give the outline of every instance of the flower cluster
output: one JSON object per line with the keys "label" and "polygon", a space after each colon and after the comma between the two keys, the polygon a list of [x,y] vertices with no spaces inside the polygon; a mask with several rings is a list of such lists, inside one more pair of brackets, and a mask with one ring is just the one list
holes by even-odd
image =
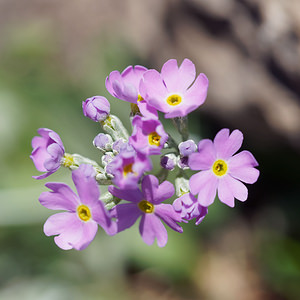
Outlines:
{"label": "flower cluster", "polygon": [[[237,152],[242,145],[243,134],[238,130],[221,129],[213,140],[203,139],[197,144],[188,137],[187,123],[189,114],[203,104],[206,99],[209,83],[207,77],[202,73],[196,77],[195,65],[188,59],[184,59],[180,67],[174,58],[164,64],[160,72],[140,66],[129,66],[122,73],[113,70],[107,78],[105,85],[111,96],[130,103],[131,136],[118,117],[110,113],[110,103],[104,96],[94,96],[82,102],[83,115],[100,124],[103,131],[94,138],[93,144],[100,152],[100,161],[97,162],[77,154],[66,153],[65,148],[58,134],[50,129],[42,128],[38,130],[39,136],[33,137],[31,157],[38,171],[45,173],[33,178],[40,179],[48,177],[62,166],[70,169],[78,195],[64,183],[46,183],[46,187],[51,190],[40,194],[39,202],[48,209],[64,211],[48,217],[43,229],[47,236],[55,236],[54,241],[60,248],[81,250],[87,247],[95,237],[99,225],[109,235],[114,235],[134,225],[139,218],[140,235],[145,243],[151,245],[156,240],[159,247],[166,246],[168,237],[165,225],[177,232],[183,233],[180,223],[195,219],[195,225],[200,224],[207,214],[208,208],[218,195],[220,201],[231,207],[235,205],[235,199],[245,202],[249,193],[244,183],[253,184],[258,178],[257,162],[249,151]],[[158,112],[163,113],[165,119],[171,119],[183,140],[179,143],[165,131],[163,124],[160,120]],[[160,156],[160,166],[153,166],[152,156]],[[167,181],[169,172],[175,172],[175,183]],[[99,185],[107,185],[107,192],[100,195]],[[189,179],[186,170],[195,170]],[[150,173],[155,171],[156,175]]]}

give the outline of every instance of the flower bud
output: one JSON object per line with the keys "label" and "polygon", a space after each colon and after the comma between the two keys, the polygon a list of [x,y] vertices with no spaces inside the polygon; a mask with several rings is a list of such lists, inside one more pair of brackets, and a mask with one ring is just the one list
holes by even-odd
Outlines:
{"label": "flower bud", "polygon": [[101,96],[96,96],[89,98],[82,102],[83,114],[87,117],[96,122],[103,121],[107,118],[110,112],[110,104],[106,98]]}
{"label": "flower bud", "polygon": [[112,147],[111,144],[113,141],[110,135],[102,133],[100,133],[95,137],[93,141],[93,145],[100,150],[104,152],[109,151],[110,151]]}
{"label": "flower bud", "polygon": [[178,146],[179,151],[182,156],[188,156],[197,150],[197,146],[193,140],[186,140],[188,141],[181,142]]}
{"label": "flower bud", "polygon": [[170,171],[174,169],[176,165],[177,159],[176,155],[172,153],[168,154],[167,154],[161,157],[161,159],[160,163],[162,167]]}

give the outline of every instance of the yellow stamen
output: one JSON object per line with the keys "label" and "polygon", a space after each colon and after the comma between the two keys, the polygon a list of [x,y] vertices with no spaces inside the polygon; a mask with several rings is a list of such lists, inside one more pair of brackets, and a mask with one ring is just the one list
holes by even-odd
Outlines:
{"label": "yellow stamen", "polygon": [[220,176],[222,176],[226,174],[227,172],[228,167],[226,162],[223,160],[220,159],[215,161],[212,167],[212,169],[215,175]]}
{"label": "yellow stamen", "polygon": [[174,94],[172,95],[170,95],[167,99],[166,101],[169,105],[174,106],[175,106],[181,103],[182,101],[182,97],[180,95]]}
{"label": "yellow stamen", "polygon": [[67,153],[65,153],[62,160],[62,165],[65,167],[72,167],[70,166],[74,165],[74,159],[72,155]]}
{"label": "yellow stamen", "polygon": [[139,102],[143,100],[144,100],[142,96],[140,95],[138,95],[137,103],[138,102]]}
{"label": "yellow stamen", "polygon": [[89,221],[91,217],[91,213],[89,208],[85,205],[81,205],[77,207],[77,213],[79,217],[82,221]]}
{"label": "yellow stamen", "polygon": [[151,203],[145,200],[143,200],[139,202],[138,205],[139,209],[145,213],[153,213],[154,209],[154,205]]}
{"label": "yellow stamen", "polygon": [[150,145],[159,146],[160,146],[160,142],[161,136],[156,133],[157,132],[153,132],[148,135],[148,140]]}
{"label": "yellow stamen", "polygon": [[128,174],[129,173],[133,173],[135,174],[132,169],[133,163],[131,163],[129,164],[124,166],[123,171],[123,175],[125,178]]}

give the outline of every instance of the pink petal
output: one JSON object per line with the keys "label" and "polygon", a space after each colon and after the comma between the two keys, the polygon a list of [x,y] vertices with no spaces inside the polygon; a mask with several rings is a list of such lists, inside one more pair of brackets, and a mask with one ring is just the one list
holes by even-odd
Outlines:
{"label": "pink petal", "polygon": [[158,217],[153,214],[144,214],[141,220],[139,228],[140,229],[140,233],[142,237],[144,242],[149,245],[153,244],[155,238],[157,239],[157,243],[159,247],[163,247],[166,245],[168,238],[167,231],[166,229]]}
{"label": "pink petal", "polygon": [[217,134],[214,140],[214,143],[218,158],[225,159],[225,160],[231,157],[235,152],[239,150],[242,144],[243,140],[243,135],[241,131],[237,130],[234,130],[229,136],[229,129],[224,129],[220,130]]}
{"label": "pink petal", "polygon": [[182,220],[180,214],[179,214],[176,212],[171,204],[160,204],[155,206],[155,210],[154,214],[156,215],[162,220],[171,228],[176,231],[182,233],[183,231],[182,227],[177,224],[176,222],[181,222]]}
{"label": "pink petal", "polygon": [[119,204],[112,209],[111,211],[112,217],[118,218],[117,219],[117,231],[119,232],[131,227],[142,214],[141,210],[140,210],[136,204],[132,203],[125,203],[123,204]]}
{"label": "pink petal", "polygon": [[233,177],[242,181],[246,183],[252,183],[256,182],[259,176],[259,171],[253,167],[258,166],[258,164],[253,155],[248,151],[243,151],[239,153],[230,158],[229,163],[228,161],[229,167],[229,174]]}
{"label": "pink petal", "polygon": [[76,211],[76,208],[80,202],[79,201],[78,197],[72,190],[68,185],[61,183],[47,183],[45,186],[52,190],[52,192],[44,192],[40,195],[39,200],[42,205],[49,209],[57,210],[61,210]]}
{"label": "pink petal", "polygon": [[234,201],[233,197],[241,201],[246,201],[248,196],[248,191],[245,185],[239,181],[233,178],[229,175],[226,175],[220,179],[218,190],[218,194],[220,201],[226,204],[231,207],[235,206],[234,205]]}
{"label": "pink petal", "polygon": [[76,187],[80,200],[82,204],[93,205],[91,204],[97,201],[98,201],[100,194],[99,187],[94,177],[95,176],[95,172],[92,166],[85,164],[81,164],[80,167],[72,172],[72,178]]}
{"label": "pink petal", "polygon": [[117,230],[116,223],[111,220],[111,217],[109,213],[104,206],[103,202],[99,200],[93,204],[90,208],[91,208],[92,219],[100,225],[105,231],[108,235],[112,235],[116,234]]}
{"label": "pink petal", "polygon": [[214,146],[211,140],[207,139],[204,139],[199,142],[198,147],[198,152],[194,153],[192,153],[189,157],[189,162],[188,160],[189,167],[193,170],[206,170],[210,169],[214,162],[216,158]]}
{"label": "pink petal", "polygon": [[126,200],[132,202],[137,202],[143,199],[143,195],[139,189],[119,189],[111,185],[111,186],[108,187],[108,191],[112,194],[118,198]]}
{"label": "pink petal", "polygon": [[158,110],[164,112],[168,112],[169,108],[169,105],[162,99],[166,99],[168,92],[159,73],[155,70],[149,70],[144,73],[143,78],[141,82],[139,87],[141,95],[145,100],[145,101]]}
{"label": "pink petal", "polygon": [[68,250],[73,248],[73,245],[77,243],[80,239],[82,234],[83,229],[82,227],[82,223],[77,217],[75,213],[63,212],[65,213],[59,213],[49,217],[44,225],[44,231],[47,236],[59,234],[54,239],[55,243],[64,250]]}
{"label": "pink petal", "polygon": [[208,79],[205,74],[201,73],[196,79],[194,83],[184,94],[185,103],[183,104],[188,106],[187,113],[189,113],[204,103],[207,96],[207,94],[209,83]]}
{"label": "pink petal", "polygon": [[196,74],[195,66],[189,59],[185,59],[178,70],[177,60],[173,59],[169,59],[163,66],[161,72],[162,77],[166,85],[169,92],[172,93],[178,93],[176,92],[182,93],[191,85],[195,78]]}
{"label": "pink petal", "polygon": [[96,222],[92,221],[90,221],[82,223],[82,233],[78,241],[75,243],[70,242],[74,249],[79,250],[83,250],[92,242],[95,237],[98,230],[98,226]]}
{"label": "pink petal", "polygon": [[206,207],[210,205],[214,202],[215,197],[217,188],[218,180],[214,174],[212,174],[210,170],[206,170],[208,171],[202,171],[193,175],[190,179],[189,183],[192,195],[193,194],[194,195],[198,194],[198,201],[201,205]]}

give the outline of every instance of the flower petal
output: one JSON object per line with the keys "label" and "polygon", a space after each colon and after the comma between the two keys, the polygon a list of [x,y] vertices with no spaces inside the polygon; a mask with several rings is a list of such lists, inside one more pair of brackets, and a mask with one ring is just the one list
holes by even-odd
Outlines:
{"label": "flower petal", "polygon": [[126,203],[122,204],[117,205],[110,211],[112,216],[113,217],[117,218],[117,232],[123,231],[124,230],[130,227],[135,223],[138,218],[142,213],[141,211],[135,203]]}
{"label": "flower petal", "polygon": [[169,227],[178,232],[182,233],[183,231],[182,227],[177,224],[176,222],[181,222],[182,220],[180,214],[176,212],[171,204],[158,204],[160,205],[156,205],[155,208],[154,214],[156,215],[166,223]]}
{"label": "flower petal", "polygon": [[211,140],[207,139],[204,139],[199,142],[198,147],[198,152],[194,153],[192,153],[189,157],[188,163],[190,168],[193,170],[206,170],[210,169],[214,162],[216,158],[214,146]]}
{"label": "flower petal", "polygon": [[220,179],[219,185],[218,188],[218,194],[220,201],[226,204],[231,207],[234,207],[234,201],[233,197],[241,201],[246,201],[248,196],[248,191],[245,185],[239,181],[235,179],[229,175],[227,175]]}
{"label": "flower petal", "polygon": [[79,201],[78,197],[72,190],[68,185],[61,183],[47,183],[45,186],[52,190],[52,192],[44,192],[40,195],[39,200],[41,204],[45,207],[49,209],[58,210],[67,210],[72,212],[76,211],[76,208],[80,202]]}
{"label": "flower petal", "polygon": [[105,231],[108,235],[112,235],[116,234],[117,230],[116,223],[111,220],[111,217],[109,213],[104,206],[103,202],[99,200],[98,201],[94,203],[91,207],[92,219],[100,225]]}
{"label": "flower petal", "polygon": [[111,186],[108,187],[108,191],[116,197],[122,199],[132,202],[138,202],[143,199],[143,195],[141,191],[138,189],[119,189],[111,185]]}
{"label": "flower petal", "polygon": [[90,205],[95,202],[98,201],[100,194],[99,188],[97,183],[94,177],[95,173],[94,169],[91,165],[83,164],[80,167],[72,172],[72,178],[76,187],[80,199],[80,203]]}
{"label": "flower petal", "polygon": [[93,221],[90,221],[82,223],[82,231],[81,235],[79,239],[76,243],[69,243],[72,245],[74,249],[79,250],[83,250],[92,242],[95,237],[98,230],[98,224],[95,222]]}
{"label": "flower petal", "polygon": [[193,85],[184,93],[184,97],[187,101],[184,105],[188,105],[186,113],[189,113],[204,103],[206,99],[209,83],[208,79],[205,74],[201,73],[196,79]]}
{"label": "flower petal", "polygon": [[149,245],[153,244],[153,243],[156,237],[157,239],[157,243],[159,247],[163,247],[166,245],[168,238],[167,231],[166,229],[160,220],[156,215],[152,214],[144,214],[142,217],[139,228],[141,236],[142,236],[144,242]]}
{"label": "flower petal", "polygon": [[82,226],[82,222],[78,219],[75,213],[63,212],[64,213],[59,213],[51,216],[47,219],[44,225],[44,233],[48,236],[53,235],[57,235],[54,240],[58,247],[64,250],[68,250],[73,248],[73,245],[77,243],[80,239],[83,230]]}
{"label": "flower petal", "polygon": [[191,85],[194,80],[196,75],[196,71],[195,66],[189,59],[184,59],[180,67],[178,68],[177,60],[173,59],[169,59],[163,66],[161,71],[161,75],[166,85],[168,90],[175,93],[178,92],[183,92]]}
{"label": "flower petal", "polygon": [[239,150],[242,144],[243,140],[243,136],[242,132],[236,129],[229,136],[229,129],[225,128],[225,129],[220,130],[215,137],[214,142],[215,147],[218,158],[227,159],[231,157],[235,152]]}
{"label": "flower petal", "polygon": [[195,174],[191,177],[189,182],[191,190],[191,193],[195,195],[198,194],[198,201],[201,205],[206,207],[210,205],[214,202],[215,197],[217,188],[218,180],[211,172],[212,171],[208,170],[206,171],[202,171],[196,174]]}
{"label": "flower petal", "polygon": [[229,174],[233,177],[242,181],[246,183],[251,183],[251,184],[256,182],[259,176],[259,170],[255,169],[254,167],[259,165],[255,159],[252,154],[248,151],[243,151],[231,157],[228,163],[229,165]]}

